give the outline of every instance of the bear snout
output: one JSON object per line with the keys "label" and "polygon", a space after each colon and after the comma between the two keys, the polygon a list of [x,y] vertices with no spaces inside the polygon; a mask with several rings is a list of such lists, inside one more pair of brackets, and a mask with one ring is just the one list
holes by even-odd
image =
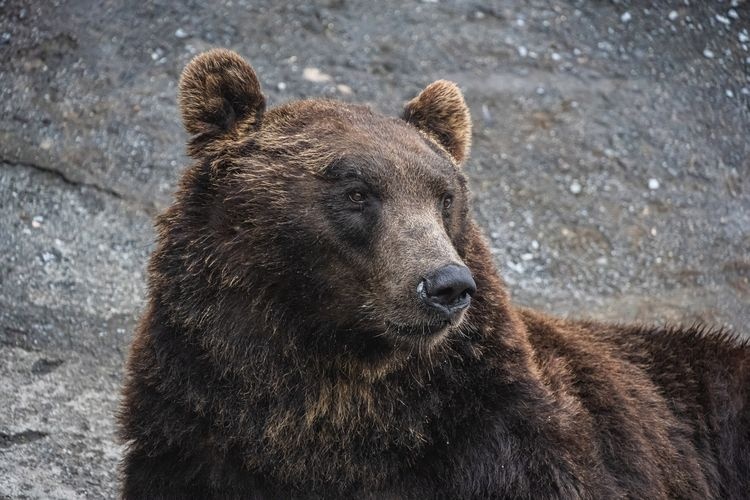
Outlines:
{"label": "bear snout", "polygon": [[464,265],[448,264],[428,274],[417,286],[417,293],[421,301],[433,311],[437,312],[447,320],[452,319],[470,305],[471,298],[476,291],[476,284],[469,269]]}

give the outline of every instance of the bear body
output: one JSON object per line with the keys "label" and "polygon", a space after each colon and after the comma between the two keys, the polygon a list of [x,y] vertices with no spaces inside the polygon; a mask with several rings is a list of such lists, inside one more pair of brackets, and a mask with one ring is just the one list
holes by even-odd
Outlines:
{"label": "bear body", "polygon": [[459,90],[447,81],[433,83],[407,105],[402,119],[383,117],[365,107],[320,100],[299,101],[267,110],[254,70],[234,52],[215,50],[197,57],[186,68],[180,84],[181,107],[195,163],[185,173],[174,203],[158,220],[158,246],[149,264],[149,303],[132,344],[119,420],[121,436],[127,446],[122,469],[124,498],[723,498],[746,498],[750,489],[750,347],[721,332],[614,325],[556,319],[512,305],[479,229],[471,218],[466,182],[461,171],[470,143],[470,116]]}

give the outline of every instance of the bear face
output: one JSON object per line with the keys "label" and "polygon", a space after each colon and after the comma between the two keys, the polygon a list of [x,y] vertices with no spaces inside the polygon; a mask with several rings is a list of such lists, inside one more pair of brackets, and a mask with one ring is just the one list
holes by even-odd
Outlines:
{"label": "bear face", "polygon": [[[477,286],[465,261],[465,237],[469,220],[469,198],[461,165],[469,152],[470,116],[458,87],[446,81],[435,82],[407,105],[402,119],[381,116],[364,107],[323,100],[298,101],[268,110],[254,71],[242,58],[224,49],[197,56],[185,69],[180,84],[180,103],[185,127],[192,136],[188,150],[199,164],[187,175],[175,209],[161,219],[162,235],[170,248],[159,253],[172,260],[152,272],[175,266],[191,269],[204,291],[190,290],[168,302],[196,314],[194,299],[215,288],[221,296],[232,290],[247,302],[240,316],[270,303],[275,306],[267,315],[310,332],[308,342],[348,352],[387,353],[394,345],[431,347],[461,325]],[[199,228],[201,234],[179,235]],[[179,222],[187,213],[191,221]],[[240,302],[236,296],[225,300]]]}

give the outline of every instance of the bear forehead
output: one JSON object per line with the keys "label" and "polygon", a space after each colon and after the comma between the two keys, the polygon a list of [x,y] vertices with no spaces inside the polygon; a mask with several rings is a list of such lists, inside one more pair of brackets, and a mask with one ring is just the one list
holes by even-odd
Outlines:
{"label": "bear forehead", "polygon": [[449,154],[430,137],[398,118],[385,116],[375,112],[366,106],[323,100],[305,100],[289,103],[269,110],[266,114],[259,138],[260,145],[268,152],[283,149],[289,159],[296,154],[305,159],[313,157],[319,160],[308,166],[315,170],[322,171],[335,164],[339,167],[346,165],[363,168],[367,166],[385,168],[391,173],[402,171],[406,174],[415,170],[428,170],[445,175],[453,175],[458,171],[458,167]]}

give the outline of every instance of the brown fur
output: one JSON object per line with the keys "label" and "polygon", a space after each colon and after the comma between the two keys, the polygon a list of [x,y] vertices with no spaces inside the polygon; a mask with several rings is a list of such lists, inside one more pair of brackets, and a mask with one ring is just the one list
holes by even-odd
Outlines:
{"label": "brown fur", "polygon": [[212,144],[212,140],[221,137],[224,141],[231,137],[237,138],[245,136],[260,126],[260,119],[265,108],[265,99],[254,71],[237,53],[223,49],[216,49],[198,56],[185,69],[180,80],[179,91],[179,99],[182,116],[186,129],[192,136],[188,149],[191,156],[198,157],[206,153],[206,148]]}
{"label": "brown fur", "polygon": [[[194,136],[189,147],[197,162],[185,172],[173,205],[158,220],[158,244],[149,266],[149,303],[132,344],[120,417],[121,435],[127,446],[123,467],[123,498],[696,498],[745,498],[750,487],[750,347],[725,334],[695,328],[665,329],[560,320],[513,306],[479,229],[471,219],[468,194],[460,165],[468,154],[470,123],[463,97],[454,85],[437,81],[408,104],[403,120],[384,117],[365,107],[318,100],[301,101],[266,110],[255,73],[237,54],[214,50],[195,59],[184,72],[180,87],[184,124]],[[415,291],[424,274],[447,264],[468,266],[478,287],[469,309],[446,324],[422,306]]]}
{"label": "brown fur", "polygon": [[431,84],[416,97],[406,104],[403,115],[404,119],[430,135],[450,153],[459,164],[465,163],[471,143],[471,122],[470,115],[462,94],[455,83],[444,80],[440,80]]}

